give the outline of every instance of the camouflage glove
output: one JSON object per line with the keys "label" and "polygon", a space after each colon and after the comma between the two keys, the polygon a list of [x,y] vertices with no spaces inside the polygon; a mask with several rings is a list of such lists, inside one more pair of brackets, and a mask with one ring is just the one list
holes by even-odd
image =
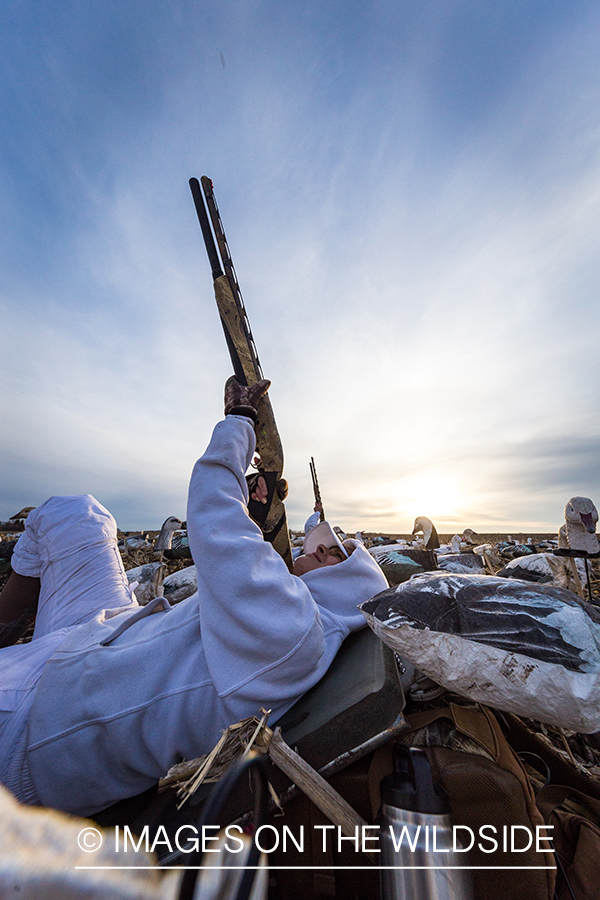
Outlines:
{"label": "camouflage glove", "polygon": [[264,379],[259,381],[250,386],[240,385],[235,378],[235,376],[231,376],[226,382],[224,399],[225,409],[225,415],[241,415],[249,418],[256,422],[259,402],[271,386],[271,381]]}

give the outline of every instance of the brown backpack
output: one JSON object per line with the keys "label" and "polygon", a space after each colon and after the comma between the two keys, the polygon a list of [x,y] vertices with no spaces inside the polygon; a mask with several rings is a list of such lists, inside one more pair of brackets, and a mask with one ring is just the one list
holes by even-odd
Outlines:
{"label": "brown backpack", "polygon": [[[536,797],[522,763],[508,744],[492,711],[480,705],[474,708],[450,703],[446,708],[423,711],[408,717],[411,733],[400,736],[401,743],[410,745],[417,730],[426,729],[439,719],[449,719],[457,733],[474,742],[480,752],[466,752],[442,746],[428,746],[426,733],[418,744],[426,750],[435,780],[444,788],[448,796],[453,824],[470,827],[477,839],[480,827],[493,825],[497,830],[496,838],[502,848],[503,827],[517,826],[524,826],[535,836],[537,826],[543,827],[546,823],[536,804]],[[553,854],[536,852],[535,840],[530,850],[523,852],[504,852],[486,853],[477,848],[480,842],[478,838],[469,854],[468,865],[474,867],[471,872],[475,900],[553,900],[555,884],[555,863]],[[391,766],[390,746],[376,754],[372,766],[375,783]],[[491,845],[484,840],[481,844],[488,849]]]}
{"label": "brown backpack", "polygon": [[553,826],[553,839],[557,862],[556,900],[596,900],[600,895],[600,801],[566,785],[548,785],[542,788],[536,796],[537,805],[547,823]]}

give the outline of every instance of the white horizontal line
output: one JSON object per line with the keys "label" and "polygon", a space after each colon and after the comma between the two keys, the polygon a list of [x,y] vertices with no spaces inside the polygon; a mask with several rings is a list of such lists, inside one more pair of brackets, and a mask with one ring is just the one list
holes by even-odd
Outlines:
{"label": "white horizontal line", "polygon": [[485,870],[556,870],[556,866],[330,866],[275,866],[269,865],[265,867],[261,866],[74,866],[78,870],[154,870],[158,872],[166,870],[199,870],[213,869],[222,870],[257,869],[267,868],[271,870],[325,870],[329,871],[342,870]]}

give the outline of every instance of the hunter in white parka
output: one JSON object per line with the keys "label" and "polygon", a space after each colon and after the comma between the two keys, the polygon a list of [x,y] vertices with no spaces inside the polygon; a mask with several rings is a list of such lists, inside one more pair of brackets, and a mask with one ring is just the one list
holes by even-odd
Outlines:
{"label": "hunter in white parka", "polygon": [[[352,554],[341,562],[317,567],[298,577],[291,573],[248,515],[245,473],[256,449],[252,419],[235,413],[216,425],[208,450],[195,465],[190,484],[187,517],[190,545],[198,573],[198,592],[172,608],[162,597],[141,608],[131,596],[116,547],[116,527],[110,515],[92,497],[52,498],[32,513],[14,555],[14,572],[41,578],[42,594],[51,574],[53,556],[81,562],[95,545],[89,536],[78,546],[73,527],[56,530],[54,520],[68,499],[75,515],[103,517],[99,544],[117,560],[105,578],[112,584],[103,608],[94,599],[82,624],[73,624],[73,617],[44,624],[44,614],[54,601],[52,595],[40,599],[41,630],[30,644],[0,649],[0,778],[19,799],[86,816],[152,786],[174,763],[209,752],[227,726],[257,712],[261,706],[272,709],[273,722],[324,675],[346,635],[366,624],[356,605],[388,587],[380,568],[361,544],[346,542]],[[53,545],[54,534],[70,541],[68,553]],[[97,564],[93,579],[97,596],[101,572]]]}

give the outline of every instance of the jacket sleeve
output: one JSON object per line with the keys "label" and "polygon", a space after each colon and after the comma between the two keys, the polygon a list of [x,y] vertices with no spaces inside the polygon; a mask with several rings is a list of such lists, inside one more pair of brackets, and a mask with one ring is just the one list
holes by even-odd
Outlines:
{"label": "jacket sleeve", "polygon": [[316,511],[310,515],[306,521],[304,528],[305,536],[311,530],[319,524],[320,520],[320,512]]}
{"label": "jacket sleeve", "polygon": [[283,560],[263,538],[260,530],[247,513],[248,492],[244,475],[255,450],[255,436],[252,423],[242,416],[229,416],[216,426],[207,451],[195,465],[190,484],[187,517],[190,546],[197,567],[202,643],[213,682],[221,698],[232,695],[247,702],[276,706],[300,695],[314,682],[314,672],[324,651],[324,635],[318,608],[305,584],[289,572]]}

